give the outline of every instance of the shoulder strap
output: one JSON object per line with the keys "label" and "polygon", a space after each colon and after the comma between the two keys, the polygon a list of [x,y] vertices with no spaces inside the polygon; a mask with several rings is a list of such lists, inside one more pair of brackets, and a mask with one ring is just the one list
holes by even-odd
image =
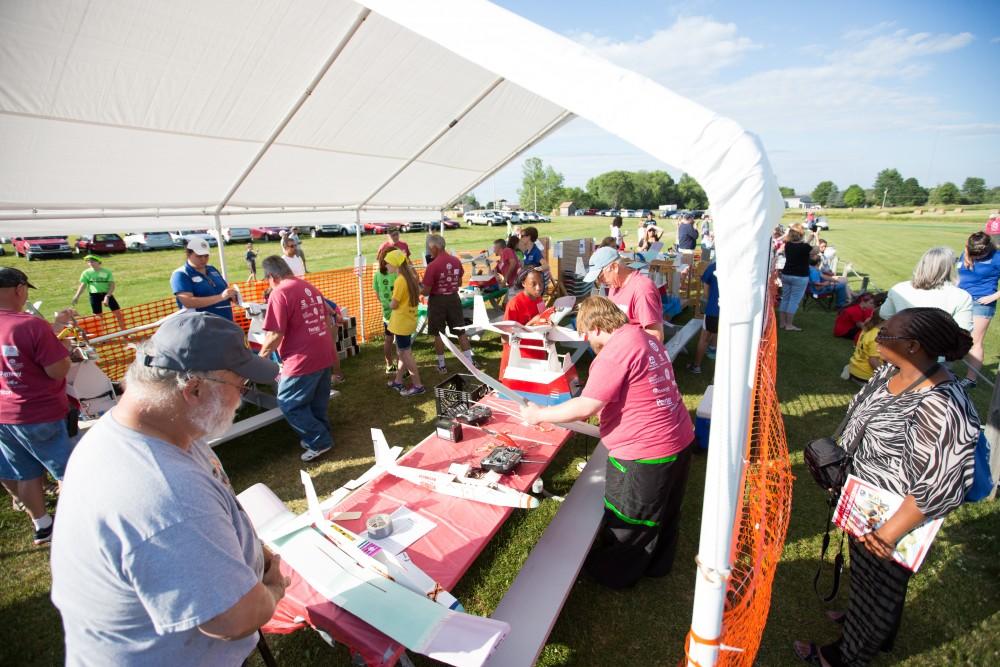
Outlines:
{"label": "shoulder strap", "polygon": [[[920,376],[898,394],[887,401],[868,417],[868,418],[858,431],[850,446],[846,449],[848,457],[852,457],[860,445],[868,423],[875,417],[885,411],[899,398],[913,389],[927,378],[936,373],[940,366],[935,362],[931,367],[922,372]],[[855,409],[861,401],[859,400],[855,405]],[[892,376],[884,383],[887,385]],[[846,419],[844,425],[846,428]]]}

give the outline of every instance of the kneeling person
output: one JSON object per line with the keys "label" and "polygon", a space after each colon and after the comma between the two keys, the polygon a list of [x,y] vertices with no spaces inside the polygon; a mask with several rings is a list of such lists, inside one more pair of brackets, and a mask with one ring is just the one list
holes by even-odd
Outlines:
{"label": "kneeling person", "polygon": [[664,576],[670,572],[676,549],[681,506],[690,464],[690,445],[694,437],[693,426],[678,390],[669,356],[661,343],[636,324],[631,324],[616,304],[603,297],[590,297],[581,304],[577,317],[577,331],[586,334],[596,354],[581,396],[555,406],[541,407],[531,404],[521,409],[522,416],[528,423],[573,421],[600,414],[600,436],[609,453],[606,478],[604,523],[583,567],[601,583],[614,589],[632,586],[643,576]]}

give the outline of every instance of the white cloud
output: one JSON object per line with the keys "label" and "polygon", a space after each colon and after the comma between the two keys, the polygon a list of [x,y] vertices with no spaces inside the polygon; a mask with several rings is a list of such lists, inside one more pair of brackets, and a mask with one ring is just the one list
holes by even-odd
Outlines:
{"label": "white cloud", "polygon": [[938,100],[931,94],[922,91],[917,81],[929,68],[928,60],[937,55],[963,48],[974,40],[970,33],[946,34],[912,33],[902,29],[891,30],[893,24],[881,24],[870,30],[845,32],[842,46],[830,52],[819,64],[772,69],[752,74],[733,82],[713,87],[705,94],[697,96],[699,101],[738,120],[755,131],[810,132],[821,129],[876,131],[894,129],[936,127],[947,121],[958,121],[940,110]]}
{"label": "white cloud", "polygon": [[637,37],[628,41],[617,41],[591,33],[576,33],[569,36],[619,65],[641,73],[668,86],[674,88],[702,80],[740,61],[746,53],[760,47],[747,37],[739,35],[735,24],[718,22],[706,17],[680,17],[668,28],[657,30],[649,37]]}

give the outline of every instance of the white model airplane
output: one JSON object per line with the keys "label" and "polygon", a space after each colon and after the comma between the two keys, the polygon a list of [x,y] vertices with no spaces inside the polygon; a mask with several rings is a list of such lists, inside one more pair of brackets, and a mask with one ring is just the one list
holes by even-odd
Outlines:
{"label": "white model airplane", "polygon": [[308,503],[308,512],[295,517],[264,484],[256,484],[237,496],[261,539],[318,592],[332,602],[378,629],[407,648],[459,667],[479,667],[510,629],[506,623],[462,613],[458,601],[402,554],[397,558],[369,540],[324,518],[312,481],[306,472],[300,472]]}
{"label": "white model airplane", "polygon": [[511,338],[580,344],[585,342],[583,336],[574,330],[559,325],[560,321],[571,312],[575,304],[575,297],[571,296],[559,297],[552,306],[541,314],[548,321],[538,325],[525,325],[517,322],[504,320],[491,322],[482,295],[474,296],[473,323],[464,330],[492,331]]}
{"label": "white model airplane", "polygon": [[403,479],[441,494],[500,506],[529,509],[538,507],[539,501],[535,497],[501,484],[501,475],[489,470],[479,477],[469,477],[471,465],[452,463],[447,472],[431,471],[399,465],[392,455],[383,433],[380,429],[372,428],[371,432],[375,452],[376,468],[383,470],[398,478]]}

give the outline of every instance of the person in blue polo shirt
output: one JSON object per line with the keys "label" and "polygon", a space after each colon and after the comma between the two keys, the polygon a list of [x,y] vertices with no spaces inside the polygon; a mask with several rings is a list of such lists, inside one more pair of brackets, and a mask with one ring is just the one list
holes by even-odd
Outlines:
{"label": "person in blue polo shirt", "polygon": [[171,277],[171,287],[179,307],[215,314],[233,321],[231,301],[237,294],[236,288],[228,285],[227,281],[215,267],[208,264],[210,249],[209,244],[203,239],[192,239],[186,246],[187,259],[184,265],[174,271]]}

